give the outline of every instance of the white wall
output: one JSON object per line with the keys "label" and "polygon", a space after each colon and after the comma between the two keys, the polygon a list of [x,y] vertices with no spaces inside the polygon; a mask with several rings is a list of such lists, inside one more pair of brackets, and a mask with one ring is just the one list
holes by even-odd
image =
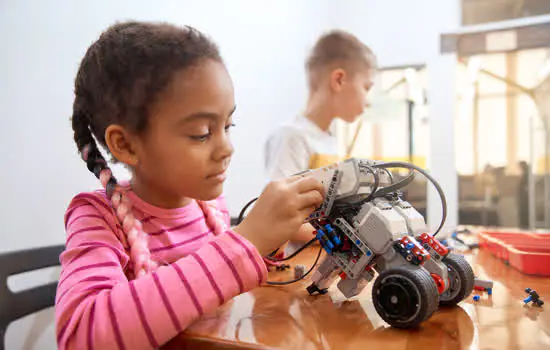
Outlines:
{"label": "white wall", "polygon": [[[447,199],[449,210],[446,227],[452,229],[457,225],[458,207],[457,177],[455,167],[454,142],[454,106],[455,100],[454,69],[457,58],[452,55],[443,55],[439,54],[440,34],[455,31],[460,26],[460,0],[349,0],[338,4],[331,3],[331,13],[335,15],[332,20],[333,25],[352,32],[371,47],[376,54],[380,67],[426,64],[428,75],[428,96],[430,108],[430,151],[428,155],[428,166],[431,172],[438,180],[444,189]],[[430,227],[435,228],[439,223],[441,216],[441,207],[438,195],[430,185],[428,193],[428,218]]]}
{"label": "white wall", "polygon": [[[235,84],[238,110],[236,117],[237,127],[234,132],[234,143],[237,150],[226,189],[233,212],[246,200],[257,194],[263,184],[263,160],[260,146],[268,131],[283,120],[290,118],[300,109],[305,93],[302,63],[307,49],[326,21],[326,7],[319,1],[304,1],[297,3],[290,0],[264,3],[253,1],[166,1],[154,4],[148,1],[102,1],[93,3],[58,1],[14,1],[3,2],[0,17],[0,37],[3,47],[0,57],[0,113],[4,121],[0,136],[2,144],[0,159],[4,172],[0,186],[3,200],[1,210],[6,233],[13,236],[0,249],[8,250],[63,241],[63,212],[72,195],[79,191],[96,188],[98,183],[77,156],[69,120],[73,96],[73,81],[78,64],[86,49],[102,30],[115,21],[124,19],[161,20],[182,24],[191,24],[211,35],[220,46]],[[32,220],[28,219],[27,213],[32,213]]]}
{"label": "white wall", "polygon": [[[78,192],[97,188],[99,183],[88,171],[78,156],[73,142],[70,122],[73,94],[73,81],[79,62],[90,43],[109,25],[118,20],[130,19],[167,21],[177,24],[190,24],[210,34],[219,45],[235,83],[238,111],[236,115],[237,127],[233,133],[236,152],[226,189],[232,213],[236,214],[245,202],[259,193],[264,183],[262,145],[269,131],[284,120],[291,118],[300,110],[306,93],[304,80],[303,61],[308,48],[328,21],[328,0],[284,1],[261,2],[252,0],[214,1],[210,0],[153,2],[144,0],[136,1],[26,1],[0,1],[0,113],[2,120],[0,131],[0,163],[3,171],[0,186],[0,212],[3,228],[1,251],[64,243],[63,214],[72,196]],[[32,348],[32,344],[23,344],[31,328],[36,332],[48,327],[36,349],[55,348],[51,320],[52,313],[50,309],[45,316],[32,317],[13,324],[7,335],[8,349]],[[42,273],[41,280],[49,280],[56,272]]]}

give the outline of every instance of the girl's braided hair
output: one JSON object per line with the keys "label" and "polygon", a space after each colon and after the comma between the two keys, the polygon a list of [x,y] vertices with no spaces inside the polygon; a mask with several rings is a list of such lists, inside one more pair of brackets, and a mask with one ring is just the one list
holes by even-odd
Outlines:
{"label": "girl's braided hair", "polygon": [[[150,107],[157,97],[166,87],[176,72],[200,63],[207,59],[222,62],[217,46],[207,37],[196,29],[187,26],[182,28],[162,23],[125,22],[116,24],[107,29],[88,49],[80,65],[75,82],[75,98],[73,107],[72,124],[76,144],[88,168],[101,182],[121,224],[130,246],[130,256],[134,266],[133,275],[138,277],[154,269],[157,265],[151,258],[145,234],[139,221],[133,216],[130,202],[125,194],[125,189],[119,186],[99,148],[96,139],[106,150],[105,131],[110,124],[119,124],[137,133],[143,132],[147,127]],[[205,202],[197,201],[205,214],[207,223],[217,235],[224,229],[224,222],[219,217],[220,213],[211,205]]]}

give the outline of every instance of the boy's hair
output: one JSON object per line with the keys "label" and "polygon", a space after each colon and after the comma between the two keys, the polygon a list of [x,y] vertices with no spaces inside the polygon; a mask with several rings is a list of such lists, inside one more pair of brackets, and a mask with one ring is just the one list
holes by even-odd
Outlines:
{"label": "boy's hair", "polygon": [[340,30],[332,30],[322,35],[317,41],[313,47],[306,61],[305,65],[310,87],[315,86],[317,82],[319,73],[327,69],[344,68],[348,74],[353,74],[361,70],[375,68],[376,64],[376,60],[372,50],[355,36],[348,32]]}
{"label": "boy's hair", "polygon": [[[129,202],[108,167],[94,138],[107,149],[105,131],[110,124],[118,124],[138,133],[143,132],[147,127],[150,108],[160,94],[168,85],[176,72],[200,63],[207,59],[222,62],[217,46],[201,32],[190,27],[179,27],[162,23],[130,22],[115,24],[102,33],[98,40],[89,47],[80,65],[75,82],[75,98],[73,106],[72,126],[77,147],[88,167],[102,183],[121,223],[130,245],[135,277],[149,271],[153,266],[141,224],[132,216]],[[208,206],[204,203],[199,203],[205,212],[209,212]],[[207,220],[211,223],[215,219],[214,215],[207,215]]]}

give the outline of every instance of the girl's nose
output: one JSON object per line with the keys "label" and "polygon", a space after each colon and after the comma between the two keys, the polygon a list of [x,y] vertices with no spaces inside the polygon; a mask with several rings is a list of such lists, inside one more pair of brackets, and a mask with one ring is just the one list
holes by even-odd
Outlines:
{"label": "girl's nose", "polygon": [[221,139],[215,153],[215,159],[218,160],[223,160],[227,158],[231,157],[234,152],[234,148],[229,136],[230,135],[224,134]]}

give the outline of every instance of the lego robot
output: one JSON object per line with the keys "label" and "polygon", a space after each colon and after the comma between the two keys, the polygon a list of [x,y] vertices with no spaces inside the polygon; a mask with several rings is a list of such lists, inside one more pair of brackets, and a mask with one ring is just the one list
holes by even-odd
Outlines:
{"label": "lego robot", "polygon": [[[326,167],[301,173],[301,175],[316,177],[325,187],[325,201],[306,221],[315,226],[317,238],[327,254],[311,276],[312,283],[306,288],[310,294],[325,293],[328,287],[340,277],[337,287],[347,299],[359,294],[368,283],[374,280],[372,291],[373,303],[378,314],[391,326],[399,328],[409,328],[418,326],[435,312],[439,305],[453,306],[469,296],[474,286],[474,274],[472,268],[462,256],[450,252],[432,235],[428,233],[424,219],[402,196],[400,190],[412,181],[415,171],[422,173],[435,184],[442,199],[444,214],[438,232],[443,225],[446,211],[445,198],[437,182],[421,169],[412,164],[401,162],[383,163],[369,160],[352,158]],[[403,167],[412,170],[406,179],[394,183],[388,168]]]}

